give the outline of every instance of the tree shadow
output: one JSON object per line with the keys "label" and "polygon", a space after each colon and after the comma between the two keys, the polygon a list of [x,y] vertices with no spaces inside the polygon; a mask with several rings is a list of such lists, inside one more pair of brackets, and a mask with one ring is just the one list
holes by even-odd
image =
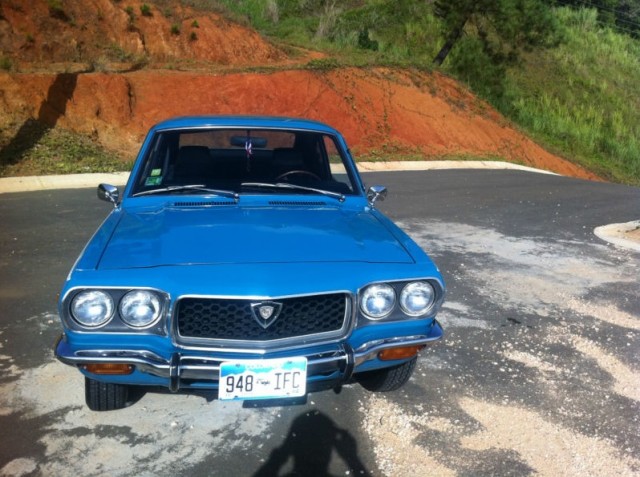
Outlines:
{"label": "tree shadow", "polygon": [[[288,476],[330,476],[329,467],[334,450],[348,467],[351,475],[366,476],[371,475],[358,456],[356,440],[348,431],[339,427],[327,416],[319,411],[299,415],[293,422],[286,438],[282,445],[272,451],[266,463],[255,473],[253,477]],[[293,469],[286,473],[285,468],[289,468],[291,459],[293,463]]]}
{"label": "tree shadow", "polygon": [[50,129],[54,128],[60,118],[65,115],[68,102],[72,97],[76,88],[78,73],[61,73],[56,76],[47,93],[47,97],[40,107],[36,118],[29,118],[23,123],[14,137],[4,146],[0,150],[0,167],[16,164],[20,161],[24,154],[35,146]]}

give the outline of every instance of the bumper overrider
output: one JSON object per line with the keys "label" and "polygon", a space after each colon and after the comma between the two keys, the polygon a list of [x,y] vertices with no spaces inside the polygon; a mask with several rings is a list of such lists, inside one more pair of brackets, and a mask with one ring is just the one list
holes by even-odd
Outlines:
{"label": "bumper overrider", "polygon": [[[109,375],[139,373],[158,379],[174,393],[184,388],[217,388],[221,363],[229,359],[203,354],[190,354],[175,352],[167,359],[154,352],[146,350],[118,349],[93,349],[73,350],[63,335],[58,339],[55,348],[55,357],[63,363],[77,367],[89,373],[94,369],[107,369],[112,366],[122,369],[128,366],[130,371],[126,373],[97,372],[96,374],[105,374],[104,379],[109,379]],[[367,342],[354,349],[346,342],[339,343],[330,349],[326,349],[309,353],[301,350],[294,355],[307,358],[307,378],[311,388],[316,384],[329,382],[333,385],[338,385],[348,382],[355,373],[373,368],[367,365],[377,360],[384,351],[399,350],[401,356],[404,351],[415,354],[425,346],[432,344],[443,337],[443,329],[435,318],[426,334],[381,339]],[[405,356],[404,361],[412,356]]]}

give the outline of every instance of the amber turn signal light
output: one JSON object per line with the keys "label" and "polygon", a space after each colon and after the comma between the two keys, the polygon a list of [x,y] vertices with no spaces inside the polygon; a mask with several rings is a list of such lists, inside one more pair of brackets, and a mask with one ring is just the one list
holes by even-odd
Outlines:
{"label": "amber turn signal light", "polygon": [[426,346],[424,345],[418,345],[416,346],[412,346],[386,349],[382,351],[378,354],[379,359],[386,361],[393,360],[404,359],[414,357],[421,350]]}
{"label": "amber turn signal light", "polygon": [[134,369],[134,366],[128,364],[108,363],[97,363],[95,364],[90,364],[84,365],[84,369],[89,372],[94,374],[101,375],[127,375],[132,373]]}

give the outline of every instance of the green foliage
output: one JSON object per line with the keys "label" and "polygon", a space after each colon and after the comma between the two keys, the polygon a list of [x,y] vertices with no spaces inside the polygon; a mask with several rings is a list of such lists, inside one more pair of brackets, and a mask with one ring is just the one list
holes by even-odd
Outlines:
{"label": "green foliage", "polygon": [[6,71],[10,71],[12,68],[13,64],[11,58],[4,56],[0,56],[0,69]]}
{"label": "green foliage", "polygon": [[322,58],[320,59],[312,59],[305,65],[305,69],[320,71],[328,71],[340,67],[339,62],[334,58]]}
{"label": "green foliage", "polygon": [[134,10],[132,6],[128,6],[125,8],[125,12],[128,16],[129,17],[128,21],[130,26],[133,25],[133,24],[135,20],[135,15]]}
{"label": "green foliage", "polygon": [[144,4],[140,6],[141,15],[143,16],[150,17],[153,15],[151,9],[151,8],[148,4],[144,3]]}
{"label": "green foliage", "polygon": [[47,130],[42,134],[36,134],[30,148],[22,148],[23,152],[17,158],[8,151],[3,149],[1,153],[11,155],[10,159],[0,156],[0,176],[30,174],[34,170],[38,174],[59,174],[93,172],[113,172],[131,169],[132,163],[125,161],[116,154],[105,149],[85,136],[58,128]]}
{"label": "green foliage", "polygon": [[505,85],[506,66],[504,62],[495,60],[477,37],[465,36],[458,43],[448,59],[448,71],[471,87],[474,92],[480,96],[489,100],[503,97]]}
{"label": "green foliage", "polygon": [[563,154],[578,161],[587,167],[612,180],[640,185],[640,89],[637,82],[640,77],[640,44],[628,36],[602,27],[596,10],[572,10],[563,7],[556,12],[563,27],[564,43],[554,49],[529,56],[521,68],[513,68],[509,72],[504,98],[497,103],[503,111],[539,139],[551,145]]}
{"label": "green foliage", "polygon": [[631,35],[636,38],[640,38],[640,3],[636,0],[563,0],[558,3],[564,6],[571,6],[576,9],[591,8],[595,8],[597,12],[597,20],[599,24],[610,27],[617,30],[621,33],[626,33]]}
{"label": "green foliage", "polygon": [[62,0],[48,0],[47,2],[50,16],[57,19],[67,22],[71,21],[71,18],[67,14],[64,9],[63,5]]}
{"label": "green foliage", "polygon": [[171,29],[170,30],[172,35],[179,35],[181,31],[180,25],[176,23],[175,23],[171,25]]}
{"label": "green foliage", "polygon": [[446,40],[443,47],[433,61],[441,65],[450,50],[463,35],[475,37],[480,42],[487,57],[495,64],[503,64],[516,61],[521,51],[543,46],[548,46],[554,43],[556,28],[556,24],[550,7],[541,0],[437,0],[435,4],[435,11],[442,19]]}

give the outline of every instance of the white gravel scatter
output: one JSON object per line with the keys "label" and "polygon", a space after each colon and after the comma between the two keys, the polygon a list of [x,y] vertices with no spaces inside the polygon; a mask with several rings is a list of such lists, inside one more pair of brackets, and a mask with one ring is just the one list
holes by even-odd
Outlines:
{"label": "white gravel scatter", "polygon": [[[614,381],[614,383],[612,391],[633,400],[640,402],[640,372],[634,370],[590,340],[574,335],[567,338],[572,347],[582,353],[587,358],[594,360],[596,365],[611,375]],[[562,335],[559,329],[556,334],[549,339],[550,343],[556,340],[560,341]]]}
{"label": "white gravel scatter", "polygon": [[[447,332],[440,354],[436,348],[420,361],[412,382],[447,402],[431,403],[427,413],[415,401],[393,394],[368,396],[362,410],[365,430],[371,439],[378,466],[385,475],[465,475],[491,465],[498,456],[509,456],[539,476],[576,476],[623,477],[640,475],[640,460],[632,453],[640,436],[632,423],[640,398],[640,373],[632,350],[637,349],[640,318],[622,310],[617,304],[593,297],[603,297],[603,290],[620,284],[625,291],[638,284],[638,261],[631,252],[625,253],[602,244],[507,236],[489,228],[456,223],[408,221],[400,224],[437,263],[440,255],[460,257],[454,269],[446,271],[459,295],[448,297],[438,317]],[[471,289],[499,311],[484,316],[466,302],[463,293]],[[589,391],[596,400],[618,395],[616,402],[627,407],[608,411],[603,401],[601,413],[594,402],[581,402]],[[532,318],[527,324],[516,320],[506,324],[504,318],[515,313]],[[465,378],[482,375],[489,363],[495,366],[486,381]],[[622,295],[628,309],[633,309],[638,298],[630,293]],[[606,426],[626,420],[629,424],[615,430]],[[442,397],[437,380],[441,380],[443,390],[456,390]],[[466,454],[480,458],[476,463],[467,459]],[[425,442],[426,436],[435,436],[435,442]],[[532,396],[541,396],[540,406]],[[614,327],[614,338],[606,332]],[[458,382],[470,383],[460,388]]]}
{"label": "white gravel scatter", "polygon": [[564,476],[601,476],[632,477],[640,466],[640,461],[620,454],[613,444],[604,439],[583,435],[548,421],[536,412],[513,405],[497,405],[470,398],[461,398],[458,403],[463,410],[482,425],[481,431],[466,435],[456,429],[456,424],[441,416],[407,412],[387,398],[374,395],[368,398],[364,415],[364,426],[374,445],[374,450],[380,470],[387,476],[406,475],[422,475],[445,476],[457,475],[457,471],[435,460],[428,447],[417,445],[415,440],[424,430],[431,429],[450,434],[453,445],[473,451],[506,450],[516,451],[519,456],[537,475],[553,477]]}
{"label": "white gravel scatter", "polygon": [[[0,387],[0,409],[26,412],[29,417],[53,416],[39,442],[45,446],[45,460],[38,463],[38,475],[55,476],[145,476],[176,475],[214,453],[226,452],[233,448],[250,450],[252,437],[269,435],[271,424],[276,417],[277,409],[243,409],[241,402],[208,402],[202,397],[193,396],[149,393],[131,407],[115,412],[91,412],[84,404],[84,380],[77,371],[52,359],[44,365],[22,372],[20,378]],[[19,458],[8,471],[2,470],[9,475],[20,475],[11,470],[27,460]]]}
{"label": "white gravel scatter", "polygon": [[638,331],[640,328],[640,317],[632,315],[621,310],[613,304],[601,304],[593,303],[576,297],[572,297],[567,300],[567,307],[577,313],[593,317],[606,323]]}
{"label": "white gravel scatter", "polygon": [[[596,244],[580,244],[591,248],[591,252],[587,253],[575,244],[559,242],[550,243],[534,238],[506,236],[492,229],[465,224],[446,222],[397,222],[419,245],[436,259],[440,250],[458,254],[461,261],[459,274],[454,280],[472,280],[482,285],[484,293],[491,296],[493,302],[528,313],[550,317],[552,307],[565,307],[567,296],[582,296],[591,288],[614,282],[637,282],[637,270],[628,270],[620,264],[615,264],[598,257],[608,253],[607,246]],[[478,257],[482,257],[482,266],[478,266]]]}
{"label": "white gravel scatter", "polygon": [[456,302],[445,302],[438,315],[438,319],[442,325],[448,328],[453,327],[490,329],[491,325],[487,320],[474,316],[473,312],[464,305]]}
{"label": "white gravel scatter", "polygon": [[640,461],[625,456],[621,456],[612,444],[603,439],[583,435],[549,422],[537,413],[515,406],[496,405],[464,397],[460,402],[461,407],[484,426],[484,431],[462,438],[461,443],[463,447],[476,450],[485,450],[499,448],[515,450],[538,475],[551,477],[584,475],[585,476],[606,476],[631,477],[637,475],[634,470],[640,466]]}
{"label": "white gravel scatter", "polygon": [[25,458],[19,458],[9,462],[5,466],[0,469],[0,477],[20,477],[28,475],[36,471],[37,467],[37,463],[31,459]]}
{"label": "white gravel scatter", "polygon": [[429,453],[429,449],[418,445],[413,442],[420,433],[420,428],[433,424],[443,424],[439,421],[433,420],[428,416],[408,414],[391,401],[376,395],[370,395],[364,408],[364,427],[374,444],[374,450],[379,468],[386,476],[414,476],[423,475],[447,477],[456,475],[455,471],[441,464]]}

